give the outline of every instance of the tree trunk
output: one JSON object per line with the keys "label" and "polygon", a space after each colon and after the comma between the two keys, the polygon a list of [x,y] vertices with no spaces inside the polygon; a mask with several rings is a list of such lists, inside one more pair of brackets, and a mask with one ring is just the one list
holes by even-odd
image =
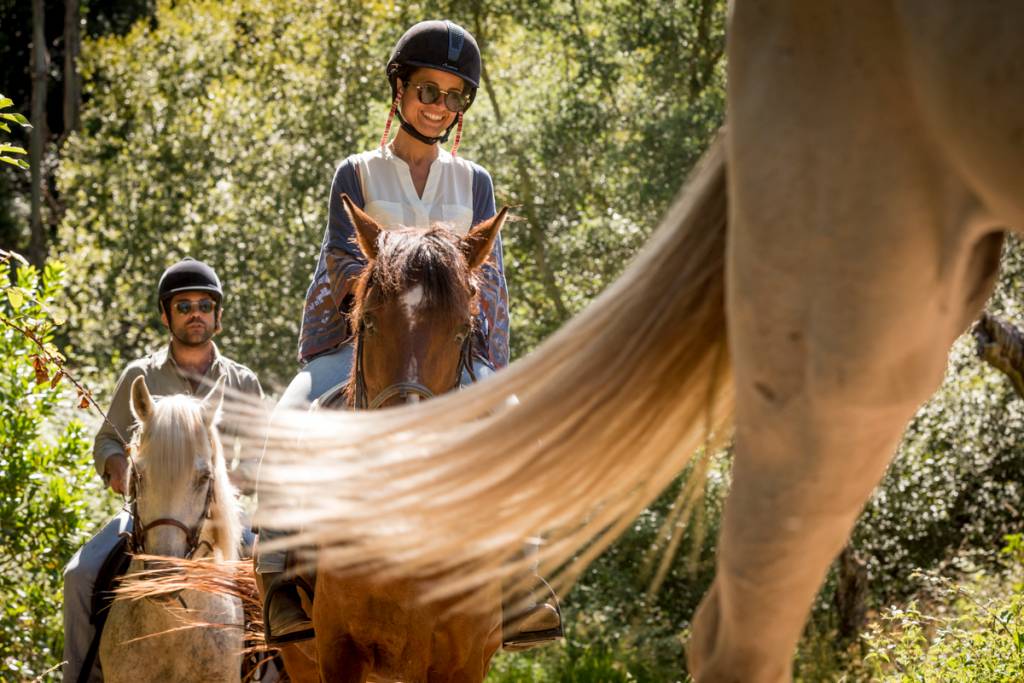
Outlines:
{"label": "tree trunk", "polygon": [[70,133],[78,128],[81,97],[81,79],[77,69],[80,52],[80,27],[79,4],[78,0],[66,0],[65,5],[64,38],[64,90],[63,103],[64,131],[62,137],[66,138]]}
{"label": "tree trunk", "polygon": [[46,112],[47,76],[49,64],[49,58],[46,46],[44,26],[44,0],[32,0],[33,20],[33,33],[31,58],[32,84],[31,122],[33,126],[30,139],[31,189],[31,234],[28,255],[31,262],[40,267],[44,264],[46,253],[46,235],[42,217],[42,200],[44,176],[42,163],[45,142],[47,137]]}
{"label": "tree trunk", "polygon": [[838,622],[837,626],[840,637],[845,643],[857,638],[866,620],[867,611],[866,600],[868,593],[868,580],[866,563],[853,549],[849,542],[844,548],[837,559],[838,567],[837,585],[834,600]]}

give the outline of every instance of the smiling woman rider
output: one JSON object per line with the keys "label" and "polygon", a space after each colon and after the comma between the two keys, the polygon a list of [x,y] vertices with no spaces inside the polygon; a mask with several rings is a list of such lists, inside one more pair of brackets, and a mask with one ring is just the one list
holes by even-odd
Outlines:
{"label": "smiling woman rider", "polygon": [[[314,400],[348,377],[352,362],[351,332],[346,319],[355,280],[366,262],[354,240],[354,230],[342,206],[341,195],[346,194],[383,227],[428,227],[435,222],[445,222],[458,234],[466,234],[472,226],[496,214],[491,176],[481,166],[457,156],[464,116],[476,96],[481,70],[480,52],[472,35],[450,21],[426,21],[415,25],[397,42],[385,69],[392,91],[392,106],[379,147],[344,159],[335,173],[329,197],[328,223],[314,275],[307,293],[299,344],[300,371],[282,396],[279,405],[295,407]],[[488,264],[484,265],[480,313],[476,321],[473,349],[474,369],[479,378],[508,365],[508,301],[499,236]],[[401,125],[395,139],[387,141],[396,115]],[[455,128],[452,153],[440,148]]]}
{"label": "smiling woman rider", "polygon": [[[299,344],[300,370],[280,398],[278,408],[302,408],[348,380],[353,362],[353,333],[347,322],[355,282],[366,261],[356,242],[354,229],[340,200],[344,193],[381,225],[388,229],[400,226],[426,228],[441,221],[461,236],[496,213],[492,180],[485,168],[456,155],[463,131],[463,116],[475,100],[483,67],[477,42],[469,32],[450,21],[424,21],[413,26],[398,40],[387,63],[386,72],[392,91],[392,104],[378,148],[348,157],[337,167],[330,192],[328,222],[311,284],[307,292]],[[504,275],[500,236],[482,270],[479,313],[475,321],[471,353],[474,378],[485,377],[508,364],[508,297]],[[286,574],[284,552],[257,552],[257,571],[266,596],[265,617],[268,643],[275,644],[311,637],[310,623]],[[534,604],[517,599],[514,617],[506,623],[505,647],[522,648],[561,636],[561,624],[554,596]],[[260,534],[263,542],[282,533],[263,527]],[[396,115],[401,125],[396,137],[388,141]],[[440,148],[456,130],[451,152]],[[474,381],[469,372],[463,372],[462,385]]]}

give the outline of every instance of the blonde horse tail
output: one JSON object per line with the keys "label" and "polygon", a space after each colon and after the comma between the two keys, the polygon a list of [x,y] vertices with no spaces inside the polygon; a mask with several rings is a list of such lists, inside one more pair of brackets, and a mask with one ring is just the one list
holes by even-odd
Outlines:
{"label": "blonde horse tail", "polygon": [[450,573],[440,592],[449,593],[475,588],[500,575],[520,573],[526,560],[515,561],[525,539],[540,534],[547,539],[539,555],[543,571],[558,572],[562,584],[574,579],[685,468],[694,452],[723,437],[732,415],[733,401],[724,309],[724,264],[727,224],[727,196],[723,138],[721,133],[701,160],[652,239],[628,270],[585,310],[531,354],[498,375],[465,390],[409,408],[350,414],[293,414],[271,438],[263,469],[285,503],[261,502],[260,519],[303,530],[290,543],[321,545],[320,564],[374,566],[399,573]]}

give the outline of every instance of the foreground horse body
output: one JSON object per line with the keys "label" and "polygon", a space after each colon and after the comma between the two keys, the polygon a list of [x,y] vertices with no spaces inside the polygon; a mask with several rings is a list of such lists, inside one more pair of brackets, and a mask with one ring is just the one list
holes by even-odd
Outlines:
{"label": "foreground horse body", "polygon": [[728,322],[736,380],[736,459],[717,557],[717,578],[697,617],[691,660],[695,673],[711,681],[736,676],[750,680],[782,680],[790,677],[790,658],[811,603],[829,565],[844,544],[867,497],[886,469],[908,420],[941,383],[950,346],[978,314],[993,288],[1004,229],[1024,227],[1024,122],[1024,9],[1013,3],[889,2],[778,5],[756,2],[736,5],[730,30],[729,139],[730,246],[727,259]]}
{"label": "foreground horse body", "polygon": [[[464,583],[495,575],[494,555],[511,555],[522,536],[552,528],[545,558],[555,567],[596,538],[565,575],[569,578],[622,531],[710,435],[720,435],[734,407],[736,456],[718,547],[716,579],[696,615],[689,650],[690,670],[699,681],[785,681],[791,676],[791,657],[816,591],[871,491],[883,474],[907,421],[941,381],[950,345],[978,313],[993,286],[1004,230],[1024,227],[1024,42],[1024,9],[1018,3],[892,0],[845,3],[736,1],[729,30],[728,135],[714,144],[638,262],[584,313],[497,380],[467,391],[462,402],[447,399],[384,421],[352,420],[342,426],[367,449],[390,457],[387,465],[357,473],[358,453],[339,445],[326,455],[327,480],[304,479],[332,502],[311,506],[320,541],[337,543],[333,561],[343,566],[395,555],[412,567],[473,566]],[[326,441],[333,424],[310,422],[302,428]],[[375,507],[376,518],[359,514],[350,503],[356,499]],[[523,403],[502,411],[502,400],[514,391]]]}
{"label": "foreground horse body", "polygon": [[[153,402],[142,376],[132,384],[131,408],[141,426],[136,436],[135,463],[131,477],[135,496],[133,542],[134,552],[176,558],[211,558],[216,561],[237,559],[240,534],[239,515],[214,422],[223,397],[223,379],[203,402],[185,395],[167,396]],[[111,683],[149,681],[240,681],[243,613],[239,599],[206,591],[186,590],[156,597],[116,600],[112,605],[101,640],[99,654],[105,682]],[[135,559],[124,578],[126,582],[160,568],[160,561]]]}
{"label": "foreground horse body", "polygon": [[[356,284],[351,324],[356,333],[352,376],[339,398],[348,408],[382,408],[402,403],[412,403],[448,392],[458,385],[464,368],[470,366],[476,298],[476,273],[486,260],[505,219],[506,209],[460,238],[443,228],[384,230],[344,195],[342,199],[355,227],[359,246],[369,263]],[[480,683],[486,675],[491,657],[502,643],[501,583],[492,581],[469,606],[459,598],[428,603],[423,599],[438,577],[392,577],[375,570],[340,574],[327,565],[319,569],[311,613],[316,633],[315,651],[319,670],[316,680],[356,683],[365,681],[421,683],[438,682]],[[297,681],[313,673],[306,661],[311,649],[296,645],[283,648],[287,671]],[[336,405],[329,395],[323,404]]]}

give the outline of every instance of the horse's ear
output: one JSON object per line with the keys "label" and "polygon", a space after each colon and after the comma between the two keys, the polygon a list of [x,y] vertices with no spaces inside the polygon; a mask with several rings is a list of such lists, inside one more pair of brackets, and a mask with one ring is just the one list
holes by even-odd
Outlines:
{"label": "horse's ear", "polygon": [[461,246],[468,265],[471,270],[478,268],[485,262],[490,255],[495,241],[506,219],[509,208],[504,206],[495,216],[478,224],[462,239]]}
{"label": "horse's ear", "polygon": [[381,226],[371,217],[356,205],[347,194],[342,194],[341,197],[344,208],[355,228],[358,243],[365,257],[371,261],[376,260],[378,253],[378,239],[382,230]]}
{"label": "horse's ear", "polygon": [[130,405],[132,413],[140,423],[143,422],[151,416],[153,411],[153,400],[146,384],[144,376],[140,375],[133,380],[130,393]]}
{"label": "horse's ear", "polygon": [[221,409],[225,392],[226,380],[224,376],[219,377],[210,393],[201,402],[203,417],[207,427],[212,427],[216,420]]}

